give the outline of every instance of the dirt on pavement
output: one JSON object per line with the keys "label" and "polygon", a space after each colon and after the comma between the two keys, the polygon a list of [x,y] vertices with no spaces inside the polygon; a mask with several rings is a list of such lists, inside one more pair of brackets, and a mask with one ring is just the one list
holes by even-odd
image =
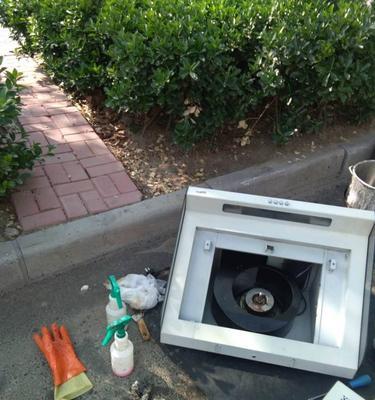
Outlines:
{"label": "dirt on pavement", "polygon": [[366,133],[375,126],[374,121],[359,126],[343,124],[343,123],[323,129],[319,133],[303,135],[296,133],[287,144],[277,144],[273,139],[270,127],[270,121],[265,120],[258,124],[252,130],[250,121],[222,132],[210,140],[206,140],[186,150],[173,143],[166,119],[162,117],[148,123],[137,121],[133,119],[118,116],[109,110],[93,106],[87,99],[75,103],[97,132],[115,156],[124,164],[125,168],[145,198],[156,196],[178,190],[191,184],[195,184],[210,178],[222,175],[274,159],[286,160],[291,163],[305,158],[309,155],[332,144],[348,142]]}

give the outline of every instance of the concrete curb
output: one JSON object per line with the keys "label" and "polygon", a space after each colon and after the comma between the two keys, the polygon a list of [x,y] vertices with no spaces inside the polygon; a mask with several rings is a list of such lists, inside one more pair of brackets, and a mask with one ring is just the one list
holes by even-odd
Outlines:
{"label": "concrete curb", "polygon": [[[161,232],[177,232],[185,190],[181,190],[176,192],[117,209],[20,236],[16,240],[0,243],[0,294],[5,292],[43,278],[64,272],[78,265],[112,252],[137,241],[157,236]],[[333,145],[326,149],[312,154],[303,160],[291,163],[276,161],[272,161],[219,177],[208,180],[200,186],[217,189],[271,196],[313,201],[320,194],[332,189],[332,185],[342,188],[342,194],[349,179],[348,166],[362,160],[372,158],[375,153],[375,133],[372,132],[349,143]]]}

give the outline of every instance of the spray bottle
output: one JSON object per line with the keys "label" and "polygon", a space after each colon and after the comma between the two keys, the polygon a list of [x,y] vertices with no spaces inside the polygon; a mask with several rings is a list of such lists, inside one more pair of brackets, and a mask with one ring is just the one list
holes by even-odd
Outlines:
{"label": "spray bottle", "polygon": [[114,340],[110,347],[111,363],[113,372],[116,376],[123,377],[130,375],[134,367],[134,358],[133,354],[134,348],[132,342],[128,338],[128,334],[125,328],[133,318],[127,315],[107,326],[107,332],[105,337],[102,341],[102,346],[107,346],[114,336]]}
{"label": "spray bottle", "polygon": [[127,314],[126,306],[121,299],[121,295],[119,286],[114,275],[109,275],[108,279],[111,285],[111,292],[109,296],[109,301],[106,307],[107,324],[109,325]]}

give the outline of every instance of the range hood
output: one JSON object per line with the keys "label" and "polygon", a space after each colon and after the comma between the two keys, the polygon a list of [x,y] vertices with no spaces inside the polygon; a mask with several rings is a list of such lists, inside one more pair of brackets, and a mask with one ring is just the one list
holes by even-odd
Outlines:
{"label": "range hood", "polygon": [[162,315],[161,342],[168,344],[343,377],[352,378],[360,365],[365,351],[374,251],[374,212],[289,200],[190,187],[187,192]]}

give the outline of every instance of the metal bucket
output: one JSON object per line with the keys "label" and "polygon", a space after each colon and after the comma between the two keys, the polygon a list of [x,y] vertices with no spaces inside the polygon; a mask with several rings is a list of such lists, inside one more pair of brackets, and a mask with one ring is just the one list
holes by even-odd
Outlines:
{"label": "metal bucket", "polygon": [[349,167],[352,178],[348,191],[346,202],[348,207],[369,210],[375,210],[375,160],[366,160]]}

